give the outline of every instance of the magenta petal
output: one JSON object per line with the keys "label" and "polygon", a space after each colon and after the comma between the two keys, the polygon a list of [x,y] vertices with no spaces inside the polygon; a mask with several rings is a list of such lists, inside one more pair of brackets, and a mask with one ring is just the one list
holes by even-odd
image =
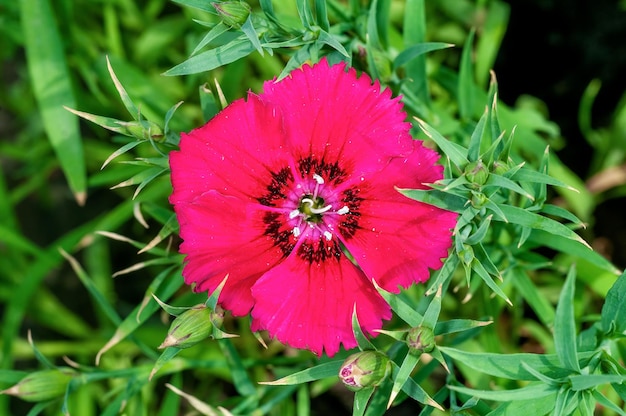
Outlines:
{"label": "magenta petal", "polygon": [[225,196],[215,191],[208,191],[189,203],[176,204],[175,208],[180,224],[180,234],[183,240],[179,250],[186,255],[183,273],[186,284],[195,284],[195,292],[214,291],[227,274],[228,278],[219,300],[224,308],[232,311],[234,315],[242,316],[250,312],[254,302],[250,289],[259,277],[283,258],[283,253],[274,245],[274,241],[264,234],[263,212],[258,205],[246,203],[232,196]]}
{"label": "magenta petal", "polygon": [[252,311],[253,323],[252,330],[266,330],[280,341],[296,348],[307,348],[320,356],[324,350],[329,357],[338,351],[341,343],[347,349],[355,347],[356,342],[352,329],[351,319],[355,303],[358,318],[364,332],[375,337],[374,330],[382,328],[382,319],[390,319],[391,313],[390,308],[363,273],[352,264],[345,256],[329,259],[323,262],[306,262],[295,252],[284,261],[264,274],[252,288],[255,305]]}
{"label": "magenta petal", "polygon": [[235,101],[205,125],[189,133],[181,135],[180,150],[170,153],[170,163],[172,175],[173,193],[170,198],[171,203],[188,202],[210,190],[215,190],[226,195],[252,200],[271,182],[272,168],[285,166],[290,159],[284,145],[285,133],[279,109],[251,94],[247,101],[241,100]]}
{"label": "magenta petal", "polygon": [[399,193],[394,187],[414,189],[425,189],[424,183],[431,183],[441,178],[442,167],[433,164],[438,157],[435,152],[422,146],[419,142],[415,142],[415,150],[410,157],[393,159],[384,170],[368,179],[361,190],[361,198],[359,228],[352,238],[344,239],[347,248],[368,277],[375,280],[385,290],[397,293],[400,287],[406,288],[413,283],[426,281],[430,275],[429,269],[439,269],[452,243],[451,230],[455,227],[457,214],[412,200]]}
{"label": "magenta petal", "polygon": [[339,161],[342,168],[350,171],[355,177],[382,169],[391,156],[406,155],[411,152],[410,124],[405,121],[406,115],[402,110],[402,102],[397,98],[392,98],[389,88],[382,91],[378,81],[373,83],[366,73],[358,77],[353,67],[347,70],[345,63],[329,66],[325,59],[313,66],[304,66],[279,82],[269,81],[264,84],[263,98],[284,109],[285,124],[290,126],[290,142],[297,153],[332,162]]}

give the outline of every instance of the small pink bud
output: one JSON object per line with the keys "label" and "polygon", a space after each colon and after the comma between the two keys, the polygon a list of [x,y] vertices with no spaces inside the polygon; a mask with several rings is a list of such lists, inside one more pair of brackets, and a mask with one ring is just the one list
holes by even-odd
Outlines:
{"label": "small pink bud", "polygon": [[363,351],[351,355],[345,360],[339,372],[339,377],[348,389],[355,391],[368,387],[374,387],[380,385],[384,379],[388,376],[391,370],[391,365],[389,359],[385,354],[375,351]]}

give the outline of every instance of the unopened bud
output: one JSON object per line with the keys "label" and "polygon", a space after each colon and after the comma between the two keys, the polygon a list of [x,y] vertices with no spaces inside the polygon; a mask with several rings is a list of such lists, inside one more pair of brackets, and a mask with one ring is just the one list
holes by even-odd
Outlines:
{"label": "unopened bud", "polygon": [[470,202],[473,207],[477,209],[480,209],[484,207],[488,202],[489,201],[487,197],[484,193],[480,192],[472,192],[472,196]]}
{"label": "unopened bud", "polygon": [[73,376],[71,372],[63,371],[56,369],[51,369],[34,372],[28,375],[15,385],[7,389],[0,392],[1,394],[5,394],[15,396],[23,400],[31,402],[36,402],[50,400],[64,395],[68,385]]}
{"label": "unopened bud", "polygon": [[494,161],[492,167],[492,172],[498,175],[502,175],[509,171],[510,169],[507,163],[506,163],[502,161]]}
{"label": "unopened bud", "polygon": [[363,388],[370,387],[375,387],[381,384],[384,379],[388,376],[391,370],[391,364],[389,359],[385,354],[375,351],[363,351],[351,355],[344,361],[339,373],[340,378],[346,387],[353,391],[357,391]]}
{"label": "unopened bud", "polygon": [[213,322],[219,325],[221,321],[220,315],[213,312],[203,305],[201,305],[187,310],[175,318],[171,325],[167,336],[163,342],[158,348],[161,349],[168,347],[186,348],[190,347],[207,338],[212,334]]}
{"label": "unopened bud", "polygon": [[240,28],[247,20],[251,12],[251,8],[246,2],[240,1],[226,1],[222,2],[213,2],[212,4],[221,18],[225,25],[236,28]]}
{"label": "unopened bud", "polygon": [[489,176],[489,172],[481,160],[469,163],[465,168],[464,172],[466,177],[468,181],[476,186],[480,186],[484,184],[487,180]]}
{"label": "unopened bud", "polygon": [[126,133],[131,135],[136,138],[143,140],[151,139],[158,142],[163,140],[164,136],[163,131],[160,126],[152,122],[145,120],[141,120],[141,121],[123,122],[118,123],[126,130]]}
{"label": "unopened bud", "polygon": [[473,261],[475,257],[474,252],[474,251],[471,245],[465,244],[464,244],[462,249],[459,253],[459,257],[462,263],[468,265],[470,265]]}
{"label": "unopened bud", "polygon": [[408,331],[406,341],[408,345],[410,354],[419,355],[423,353],[430,353],[435,347],[435,338],[433,330],[430,328],[425,326],[413,327]]}

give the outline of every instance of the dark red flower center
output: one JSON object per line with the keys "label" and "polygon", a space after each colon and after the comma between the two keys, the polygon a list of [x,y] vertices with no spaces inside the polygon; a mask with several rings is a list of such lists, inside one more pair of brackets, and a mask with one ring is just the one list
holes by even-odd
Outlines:
{"label": "dark red flower center", "polygon": [[272,173],[271,180],[262,196],[256,199],[268,208],[263,220],[266,227],[265,234],[274,240],[275,244],[287,257],[299,243],[297,254],[309,262],[317,262],[339,257],[342,251],[338,236],[346,240],[352,238],[358,229],[359,210],[361,201],[358,187],[346,187],[347,172],[339,167],[338,162],[330,163],[308,156],[299,160],[294,170],[287,166]]}

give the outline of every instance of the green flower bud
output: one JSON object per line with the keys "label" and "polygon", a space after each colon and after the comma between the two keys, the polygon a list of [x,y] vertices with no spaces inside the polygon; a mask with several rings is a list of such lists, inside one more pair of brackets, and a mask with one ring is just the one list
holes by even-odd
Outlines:
{"label": "green flower bud", "polygon": [[475,257],[473,247],[467,244],[463,244],[463,248],[459,253],[459,257],[462,262],[462,263],[467,265],[471,264]]}
{"label": "green flower bud", "polygon": [[67,387],[74,375],[70,372],[53,369],[34,372],[28,375],[15,385],[5,390],[0,392],[0,394],[12,395],[29,402],[36,402],[50,400],[64,395]]}
{"label": "green flower bud", "polygon": [[171,325],[167,336],[163,342],[158,348],[162,349],[167,347],[188,348],[207,338],[212,334],[213,322],[217,324],[221,324],[220,313],[214,313],[203,305],[199,305],[185,311],[175,318]]}
{"label": "green flower bud", "polygon": [[142,121],[122,122],[118,123],[125,129],[126,133],[131,135],[136,138],[143,140],[151,139],[158,142],[163,140],[164,136],[163,129],[162,131],[161,127],[154,123],[146,120],[140,120]]}
{"label": "green flower bud", "polygon": [[492,172],[498,175],[502,175],[509,171],[510,169],[507,163],[506,163],[502,161],[494,161],[492,167]]}
{"label": "green flower bud", "polygon": [[385,354],[375,351],[363,351],[351,355],[345,360],[339,372],[339,377],[348,389],[355,391],[368,387],[374,387],[380,385],[385,378],[391,373],[391,364],[389,359]]}
{"label": "green flower bud", "polygon": [[473,162],[469,163],[465,168],[464,172],[467,180],[476,186],[481,186],[487,181],[489,174],[488,170],[483,163],[482,160],[480,160]]}
{"label": "green flower bud", "polygon": [[473,207],[479,209],[483,208],[487,203],[488,201],[488,197],[481,192],[472,192],[472,196],[470,202]]}
{"label": "green flower bud", "polygon": [[432,328],[422,326],[412,328],[408,331],[406,341],[409,347],[409,351],[411,354],[418,355],[431,352],[435,347],[435,336]]}
{"label": "green flower bud", "polygon": [[251,7],[246,2],[240,1],[226,1],[222,2],[213,2],[212,4],[225,25],[235,28],[240,28],[248,18],[251,12]]}

